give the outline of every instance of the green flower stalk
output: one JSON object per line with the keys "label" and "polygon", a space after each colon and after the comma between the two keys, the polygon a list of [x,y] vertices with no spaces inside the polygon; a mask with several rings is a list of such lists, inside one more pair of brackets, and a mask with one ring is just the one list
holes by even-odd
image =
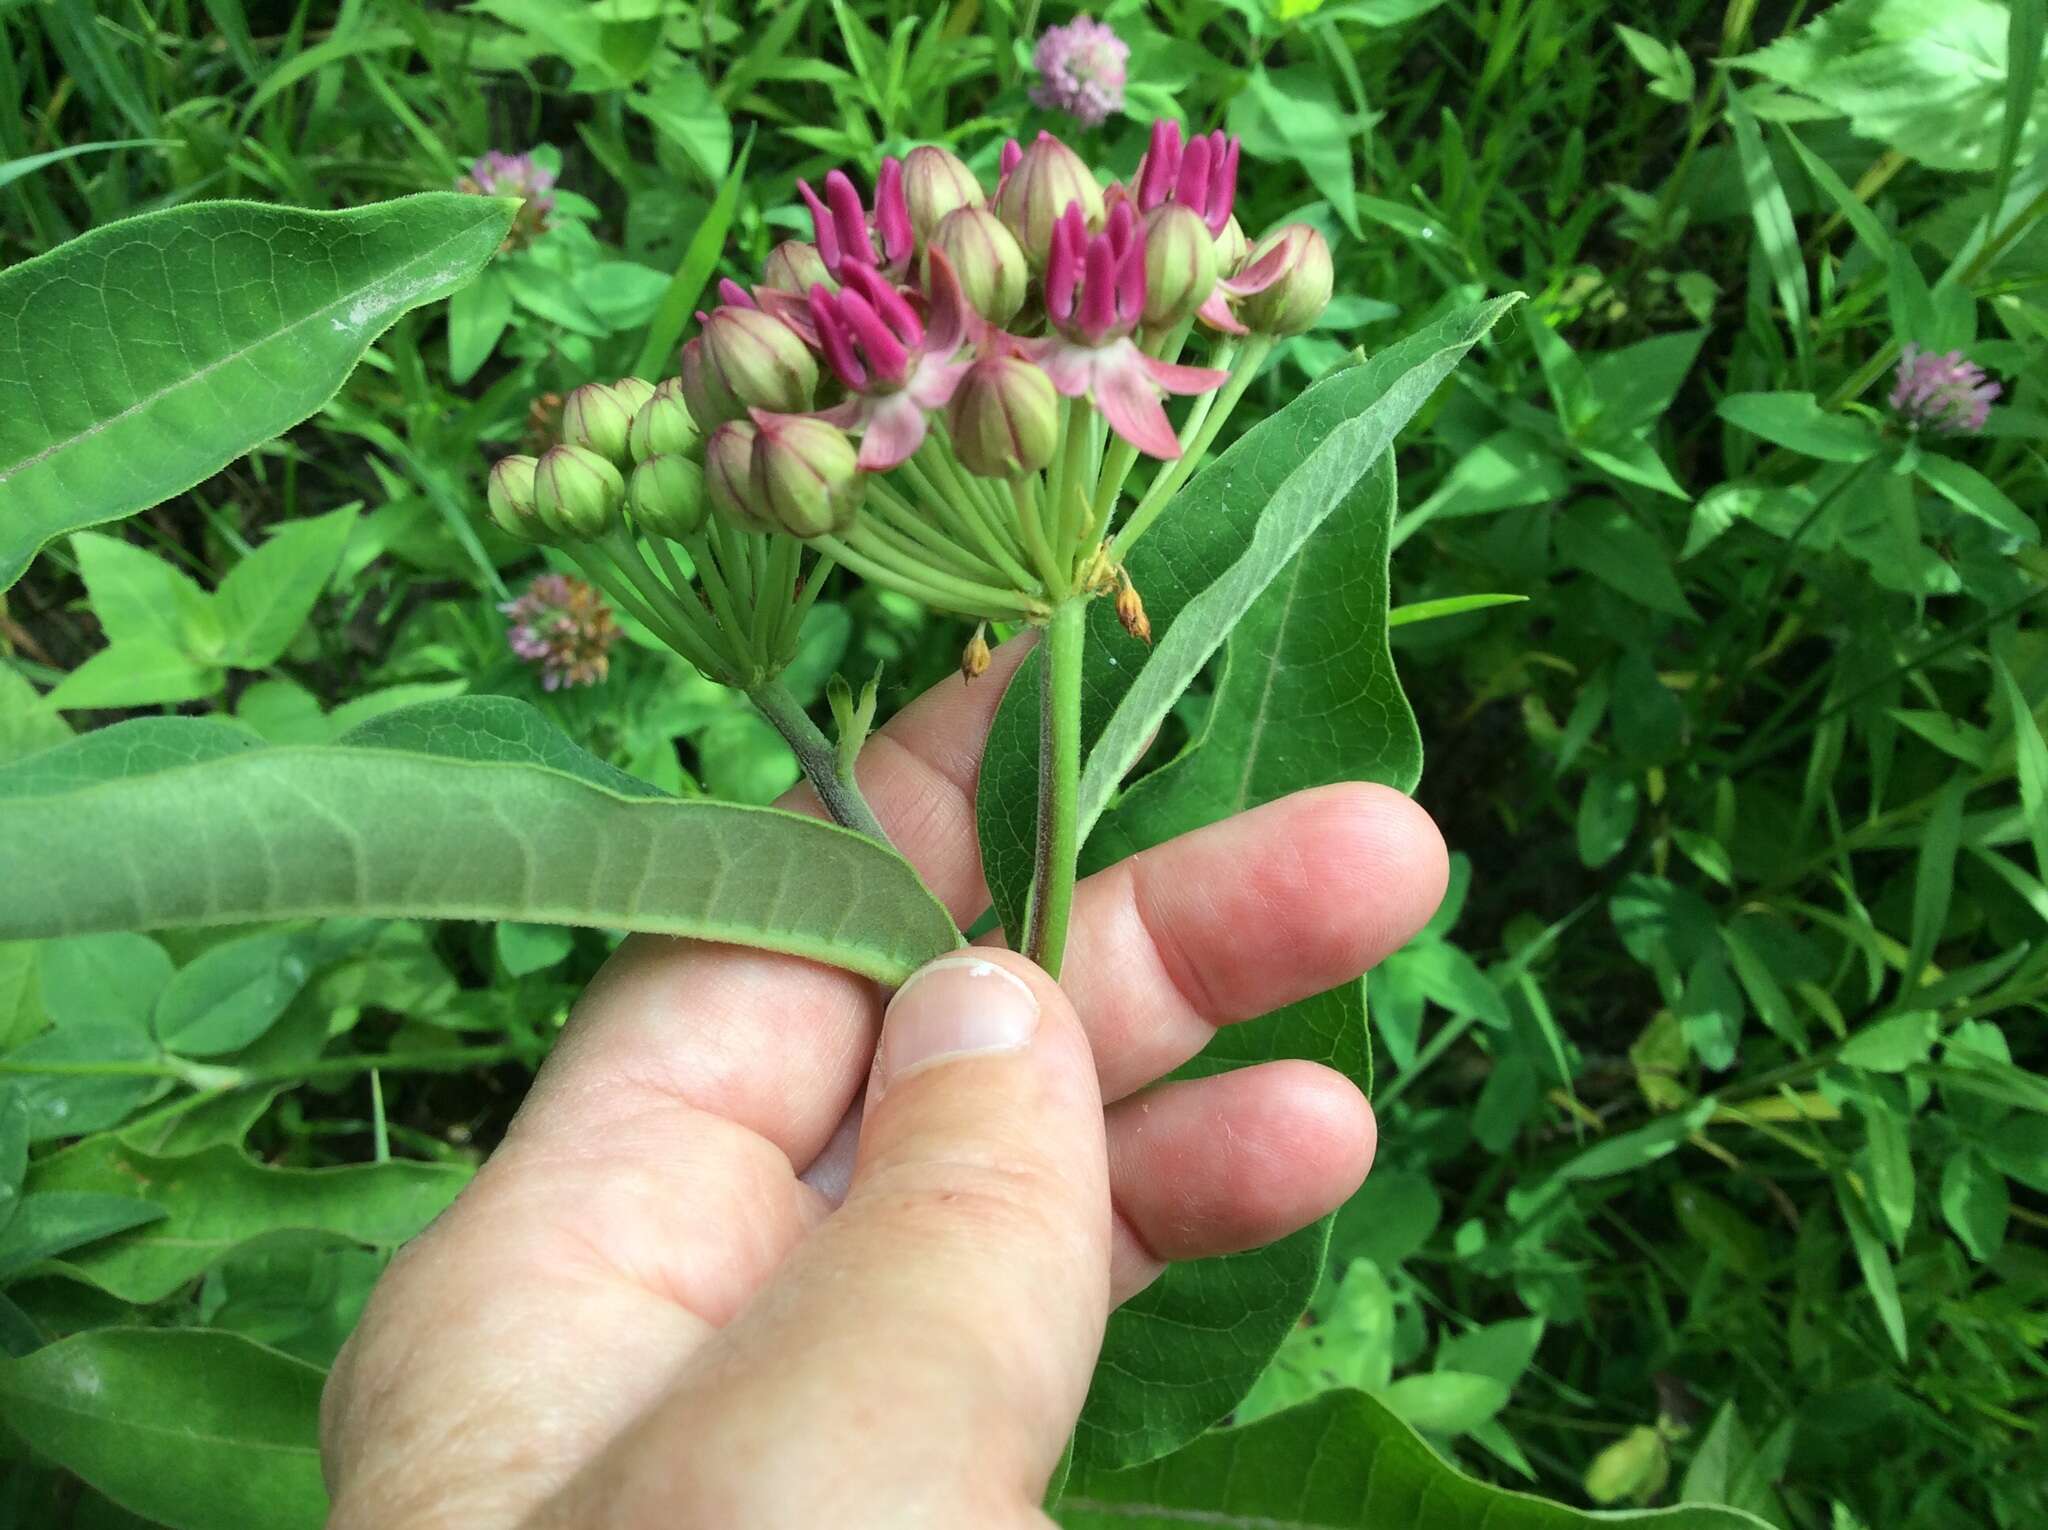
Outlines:
{"label": "green flower stalk", "polygon": [[[1219,132],[1186,139],[1176,124],[1160,122],[1133,180],[1105,188],[1074,150],[1050,135],[1004,148],[1000,184],[989,194],[956,155],[931,147],[885,162],[870,204],[841,171],[801,188],[815,237],[778,244],[751,290],[731,280],[682,351],[679,375],[653,387],[637,378],[576,389],[564,404],[560,444],[531,465],[509,458],[492,474],[491,515],[510,531],[562,542],[614,598],[711,677],[745,690],[789,740],[835,817],[879,835],[851,781],[851,748],[829,746],[775,678],[790,660],[800,619],[833,566],[977,624],[961,669],[971,679],[989,668],[985,623],[1002,622],[1041,629],[1043,720],[1039,858],[1023,949],[1057,971],[1074,881],[1080,682],[1088,602],[1110,596],[1134,641],[1150,640],[1143,602],[1122,563],[1210,447],[1276,340],[1312,326],[1331,294],[1330,251],[1315,230],[1292,224],[1249,246],[1232,215],[1239,146]],[[1140,493],[1126,492],[1141,456],[1157,463]]]}

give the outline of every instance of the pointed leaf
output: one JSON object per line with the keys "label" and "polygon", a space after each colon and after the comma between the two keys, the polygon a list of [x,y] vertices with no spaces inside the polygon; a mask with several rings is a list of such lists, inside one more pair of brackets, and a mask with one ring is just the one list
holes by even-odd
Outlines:
{"label": "pointed leaf", "polygon": [[[866,838],[801,815],[706,800],[674,800],[599,784],[617,773],[578,750],[517,703],[477,697],[389,713],[339,745],[272,747],[230,725],[175,718],[117,724],[0,770],[0,938],[340,914],[518,920],[691,935],[804,955],[893,983],[958,941],[951,919],[901,858]],[[364,737],[409,740],[411,748],[373,747]]]}
{"label": "pointed leaf", "polygon": [[319,1530],[328,1511],[317,1450],[321,1370],[237,1336],[199,1329],[148,1330],[128,1328],[81,1333],[0,1366],[0,1416],[37,1454],[75,1474],[114,1502],[172,1530],[220,1530],[226,1526],[260,1526],[267,1530]]}
{"label": "pointed leaf", "polygon": [[466,282],[495,251],[515,211],[510,201],[432,192],[343,212],[312,212],[231,201],[194,203],[109,224],[0,274],[0,590],[12,584],[42,543],[62,533],[126,516],[179,493],[311,414],[332,396],[367,348],[398,316]]}

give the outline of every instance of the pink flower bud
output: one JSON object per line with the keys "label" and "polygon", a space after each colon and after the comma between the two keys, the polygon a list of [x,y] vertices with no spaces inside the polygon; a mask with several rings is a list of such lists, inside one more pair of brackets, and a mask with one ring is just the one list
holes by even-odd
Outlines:
{"label": "pink flower bud", "polygon": [[629,433],[629,448],[634,462],[644,462],[658,455],[690,453],[702,438],[682,393],[678,378],[664,382],[634,416]]}
{"label": "pink flower bud", "polygon": [[1243,268],[1249,252],[1249,242],[1234,214],[1226,220],[1222,229],[1215,237],[1219,276],[1233,276]]}
{"label": "pink flower bud", "polygon": [[797,240],[784,240],[772,250],[764,263],[762,286],[803,296],[815,285],[823,285],[832,290],[836,285],[815,245]]}
{"label": "pink flower bud", "polygon": [[929,241],[943,220],[958,209],[981,206],[985,199],[982,187],[966,164],[948,150],[937,146],[919,146],[910,150],[903,160],[903,186],[911,224],[919,241]]}
{"label": "pink flower bud", "polygon": [[628,441],[634,411],[624,395],[612,386],[590,382],[572,390],[564,401],[560,429],[562,443],[586,448],[618,467],[629,462]]}
{"label": "pink flower bud", "polygon": [[845,529],[857,513],[865,485],[858,468],[856,447],[844,431],[816,417],[805,415],[775,415],[764,412],[756,416],[757,432],[752,452],[751,475],[752,499],[777,529],[804,540]]}
{"label": "pink flower bud", "polygon": [[745,417],[745,406],[734,396],[716,367],[709,362],[701,334],[686,342],[681,353],[679,382],[685,401],[699,429],[707,432],[724,422]]}
{"label": "pink flower bud", "polygon": [[941,251],[953,266],[966,301],[981,317],[998,326],[1006,325],[1024,305],[1031,270],[1022,249],[1001,219],[984,207],[962,207],[945,216],[930,239],[930,248]]}
{"label": "pink flower bud", "polygon": [[[800,411],[809,408],[818,380],[817,362],[801,337],[784,322],[762,311],[728,305],[715,310],[702,326],[704,371],[716,371],[726,393],[745,406],[779,412]],[[707,375],[705,392],[712,394]]]}
{"label": "pink flower bud", "polygon": [[550,449],[539,460],[535,470],[535,506],[540,523],[555,536],[575,540],[595,540],[613,528],[624,500],[625,484],[617,466],[594,451],[580,446],[564,444]]}
{"label": "pink flower bud", "polygon": [[956,456],[972,472],[985,477],[1011,478],[1038,471],[1051,462],[1059,435],[1059,397],[1046,372],[1019,356],[997,356],[976,361],[963,376],[946,410]]}
{"label": "pink flower bud", "polygon": [[1146,297],[1143,312],[1146,325],[1169,326],[1191,319],[1213,290],[1218,276],[1215,241],[1199,213],[1184,204],[1167,203],[1150,213],[1145,238]]}
{"label": "pink flower bud", "polygon": [[996,199],[995,209],[1036,267],[1043,267],[1050,252],[1054,228],[1070,204],[1079,204],[1085,225],[1099,228],[1104,216],[1103,194],[1087,164],[1070,148],[1051,134],[1042,132],[1007,175]]}
{"label": "pink flower bud", "polygon": [[754,497],[751,481],[751,463],[758,432],[752,420],[742,419],[723,422],[708,435],[705,452],[705,483],[713,507],[743,529],[758,532],[770,530]]}
{"label": "pink flower bud", "polygon": [[490,470],[487,485],[487,504],[492,521],[510,535],[523,541],[536,542],[544,540],[547,534],[538,518],[535,499],[536,458],[526,455],[513,455],[499,459]]}
{"label": "pink flower bud", "polygon": [[1277,336],[1296,335],[1309,329],[1327,306],[1333,288],[1333,270],[1330,249],[1319,231],[1299,223],[1286,225],[1264,238],[1248,257],[1247,266],[1255,265],[1275,248],[1285,250],[1277,277],[1265,288],[1244,298],[1238,316],[1254,331]]}
{"label": "pink flower bud", "polygon": [[636,468],[629,483],[628,498],[635,523],[647,534],[679,541],[694,537],[702,528],[709,509],[704,471],[684,456],[669,454],[649,457]]}

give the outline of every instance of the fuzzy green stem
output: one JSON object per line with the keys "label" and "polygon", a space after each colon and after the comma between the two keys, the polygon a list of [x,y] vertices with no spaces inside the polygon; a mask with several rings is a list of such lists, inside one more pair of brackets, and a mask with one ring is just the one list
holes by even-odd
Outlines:
{"label": "fuzzy green stem", "polygon": [[1055,977],[1059,975],[1071,916],[1079,846],[1078,789],[1080,774],[1081,688],[1087,627],[1087,597],[1069,597],[1056,609],[1045,633],[1040,679],[1041,697],[1040,775],[1034,876],[1025,933],[1024,953]]}
{"label": "fuzzy green stem", "polygon": [[750,701],[791,747],[804,774],[834,822],[888,846],[888,837],[860,790],[850,769],[843,769],[837,748],[810,718],[796,698],[779,679],[772,679],[747,691]]}

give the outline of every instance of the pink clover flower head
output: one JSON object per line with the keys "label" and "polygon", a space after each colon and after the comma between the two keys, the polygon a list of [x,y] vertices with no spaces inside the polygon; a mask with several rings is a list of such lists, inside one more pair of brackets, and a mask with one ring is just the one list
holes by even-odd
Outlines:
{"label": "pink clover flower head", "polygon": [[608,675],[608,650],[620,633],[611,610],[594,586],[571,576],[552,573],[536,577],[523,595],[498,607],[510,621],[506,642],[515,656],[538,668],[545,691],[600,684]]}
{"label": "pink clover flower head", "polygon": [[916,243],[904,186],[902,161],[892,156],[884,160],[877,178],[874,209],[870,213],[850,178],[836,168],[826,175],[822,199],[805,180],[797,184],[813,220],[815,246],[829,273],[836,281],[845,281],[845,271],[853,265],[880,266],[885,274],[898,279],[907,271]]}
{"label": "pink clover flower head", "polygon": [[1989,380],[1981,367],[1967,360],[1959,349],[1938,354],[1909,343],[1903,349],[1889,403],[1913,429],[1927,429],[1943,434],[1977,434],[1985,428],[1991,403],[2003,394],[1999,383]]}
{"label": "pink clover flower head", "polygon": [[547,231],[554,206],[555,173],[538,164],[531,152],[514,154],[492,149],[474,160],[466,173],[456,181],[457,189],[475,195],[520,197],[523,203],[501,247],[508,250],[526,247]]}
{"label": "pink clover flower head", "polygon": [[1150,144],[1130,189],[1142,214],[1171,203],[1188,206],[1202,217],[1212,236],[1221,234],[1232,215],[1241,148],[1239,140],[1218,130],[1184,143],[1180,124],[1169,119],[1158,119],[1153,126]]}
{"label": "pink clover flower head", "polygon": [[1083,14],[1067,25],[1048,28],[1039,39],[1032,60],[1041,77],[1029,94],[1033,103],[1045,109],[1065,112],[1086,126],[1097,126],[1123,107],[1129,48],[1110,26]]}
{"label": "pink clover flower head", "polygon": [[1181,395],[1200,394],[1221,385],[1228,372],[1165,362],[1148,355],[1129,338],[1142,316],[1146,297],[1145,251],[1131,203],[1125,199],[1112,208],[1102,232],[1088,235],[1079,204],[1070,204],[1054,228],[1045,281],[1045,308],[1055,334],[1016,342],[1018,351],[1041,366],[1060,395],[1091,398],[1115,432],[1141,451],[1160,459],[1178,459],[1182,449],[1160,402],[1160,391]]}
{"label": "pink clover flower head", "polygon": [[942,250],[928,251],[929,323],[906,297],[872,266],[848,264],[844,286],[836,293],[814,284],[807,300],[811,325],[828,368],[849,393],[847,400],[819,415],[832,424],[861,434],[858,467],[883,472],[898,465],[921,448],[928,430],[927,412],[947,405],[971,364],[958,355],[971,336],[975,319],[962,294],[955,272]]}

